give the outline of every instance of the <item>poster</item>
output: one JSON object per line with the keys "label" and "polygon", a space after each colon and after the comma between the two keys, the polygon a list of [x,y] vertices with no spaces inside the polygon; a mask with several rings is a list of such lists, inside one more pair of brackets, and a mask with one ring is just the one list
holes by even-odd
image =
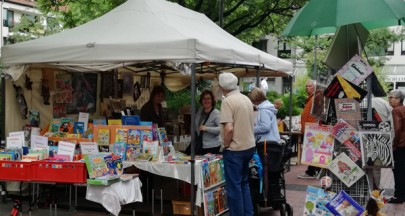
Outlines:
{"label": "poster", "polygon": [[325,191],[325,190],[321,188],[317,188],[312,186],[308,186],[307,189],[303,215],[306,216],[333,216],[333,214],[324,206],[335,196],[335,192]]}
{"label": "poster", "polygon": [[355,162],[361,159],[361,155],[360,140],[359,135],[357,130],[345,121],[343,119],[339,119],[336,124],[332,127],[332,130],[331,135],[335,137],[335,139],[341,143],[341,145],[337,148],[335,148],[335,151],[346,152],[347,155]]}
{"label": "poster", "polygon": [[393,167],[394,163],[393,156],[392,142],[392,138],[391,133],[385,133],[377,131],[359,131],[360,138],[360,142],[363,155],[362,160],[362,166],[386,167]]}
{"label": "poster", "polygon": [[373,71],[372,67],[364,60],[358,55],[356,54],[340,69],[337,73],[347,80],[357,85],[358,85],[372,73]]}
{"label": "poster", "polygon": [[363,207],[350,197],[346,192],[342,190],[329,202],[325,205],[334,215],[349,216],[360,216],[364,211]]}
{"label": "poster", "polygon": [[330,134],[332,130],[332,126],[326,125],[321,125],[310,123],[305,123],[305,132],[304,136],[301,163],[314,166],[323,168],[327,168],[327,167],[332,160],[333,153],[334,147],[334,138]]}
{"label": "poster", "polygon": [[96,110],[97,97],[96,99],[97,91],[97,73],[71,73],[72,81],[71,79],[72,91],[72,99],[70,103],[66,103],[66,114],[78,114],[79,112],[83,112],[94,113]]}
{"label": "poster", "polygon": [[335,103],[336,117],[338,119],[342,119],[349,123],[352,127],[357,128],[358,121],[361,120],[360,104],[357,100],[349,98],[344,98],[340,99],[335,99]]}
{"label": "poster", "polygon": [[348,187],[350,187],[362,177],[366,173],[358,166],[357,166],[344,152],[340,154],[329,164],[328,169],[337,177]]}

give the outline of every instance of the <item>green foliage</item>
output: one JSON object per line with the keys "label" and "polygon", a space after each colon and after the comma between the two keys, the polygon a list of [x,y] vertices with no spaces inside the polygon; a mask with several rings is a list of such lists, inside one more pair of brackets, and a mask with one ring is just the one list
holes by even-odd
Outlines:
{"label": "green foliage", "polygon": [[[291,18],[296,10],[302,7],[308,0],[297,0],[293,1],[285,0],[272,1],[260,0],[224,0],[223,27],[226,31],[248,43],[252,42],[263,36],[271,33],[276,34],[280,33]],[[64,28],[71,28],[80,25],[96,18],[106,13],[127,0],[37,0],[37,4],[40,10],[46,14],[50,13],[62,16]],[[219,25],[220,21],[220,17],[219,13],[221,0],[170,0],[195,11],[203,13],[209,18]],[[64,10],[66,5],[69,10]]]}

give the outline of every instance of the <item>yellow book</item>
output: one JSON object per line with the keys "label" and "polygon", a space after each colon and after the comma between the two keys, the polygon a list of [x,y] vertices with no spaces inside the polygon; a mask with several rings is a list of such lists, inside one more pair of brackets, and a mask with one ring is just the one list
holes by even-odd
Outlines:
{"label": "yellow book", "polygon": [[108,125],[122,125],[122,120],[120,119],[108,119]]}

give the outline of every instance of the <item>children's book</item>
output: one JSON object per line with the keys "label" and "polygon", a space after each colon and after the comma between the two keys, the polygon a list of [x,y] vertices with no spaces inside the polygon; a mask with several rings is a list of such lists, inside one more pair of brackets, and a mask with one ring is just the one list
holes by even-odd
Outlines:
{"label": "children's book", "polygon": [[61,132],[68,133],[72,127],[73,125],[73,119],[71,118],[62,118],[60,119],[61,123],[60,125],[59,132]]}
{"label": "children's book", "polygon": [[343,152],[344,153],[341,153],[329,164],[328,169],[336,176],[348,187],[350,187],[356,182],[363,176],[365,175],[365,172],[355,163]]}
{"label": "children's book", "polygon": [[206,191],[204,195],[204,205],[206,214],[204,215],[209,216],[215,216],[215,201],[213,195],[213,191]]}
{"label": "children's book", "polygon": [[144,154],[140,154],[136,159],[136,161],[151,161],[153,157],[151,154],[150,154],[142,153]]}
{"label": "children's book", "polygon": [[304,214],[302,215],[325,216],[333,216],[333,214],[327,209],[325,205],[336,195],[334,192],[326,191],[325,190],[321,188],[317,188],[312,186],[308,186],[307,188],[306,197],[304,208]]}
{"label": "children's book", "polygon": [[141,147],[141,130],[137,129],[129,129],[128,132],[128,142],[126,143],[134,145],[135,146]]}
{"label": "children's book", "polygon": [[153,135],[152,130],[142,130],[141,133],[141,144],[146,141],[151,142],[153,141]]}
{"label": "children's book", "polygon": [[93,125],[107,125],[107,122],[105,118],[102,118],[98,119],[93,119]]}
{"label": "children's book", "polygon": [[120,119],[108,119],[108,125],[122,125],[122,120]]}
{"label": "children's book", "polygon": [[136,115],[132,116],[122,116],[122,125],[140,125],[140,117]]}
{"label": "children's book", "polygon": [[110,143],[110,133],[109,129],[99,129],[98,132],[98,136],[97,141],[98,145],[109,145]]}
{"label": "children's book", "polygon": [[118,156],[123,160],[127,159],[126,158],[126,144],[127,146],[126,142],[115,142],[114,145],[114,155]]}
{"label": "children's book", "polygon": [[127,143],[128,129],[126,128],[117,128],[116,131],[115,138],[115,142],[123,142]]}
{"label": "children's book", "polygon": [[149,154],[153,156],[152,160],[157,160],[157,158],[159,151],[159,142],[157,141],[148,142],[150,141],[144,141],[143,144],[143,151],[145,154]]}
{"label": "children's book", "polygon": [[332,130],[332,126],[326,125],[322,125],[310,123],[305,123],[305,132],[304,136],[301,163],[318,167],[326,168],[332,160],[333,153],[334,147],[334,138],[330,134]]}
{"label": "children's book", "polygon": [[167,136],[166,129],[163,127],[157,129],[158,133],[158,137],[160,142],[165,142],[169,141]]}
{"label": "children's book", "polygon": [[343,190],[341,190],[335,197],[326,204],[326,208],[334,215],[347,216],[360,216],[364,211],[363,207],[360,205],[354,200]]}
{"label": "children's book", "polygon": [[171,161],[175,159],[175,151],[174,146],[173,146],[171,141],[167,141],[169,142],[161,142],[160,151],[162,157],[161,158],[162,161]]}
{"label": "children's book", "polygon": [[104,156],[104,159],[106,163],[107,167],[109,170],[109,174],[111,175],[116,174],[121,175],[123,172],[123,168],[122,161],[120,157],[115,155],[108,154]]}
{"label": "children's book", "polygon": [[84,157],[86,165],[89,175],[90,178],[95,178],[107,175],[108,173],[108,169],[105,161],[104,160],[104,155],[100,154],[96,155],[87,155]]}
{"label": "children's book", "polygon": [[387,167],[392,167],[394,162],[393,159],[392,138],[391,133],[385,133],[377,131],[360,131],[360,142],[363,155],[362,158],[362,166]]}
{"label": "children's book", "polygon": [[100,177],[93,179],[87,179],[87,184],[92,185],[100,185],[107,186],[120,181],[120,179],[119,175],[107,175],[105,176]]}
{"label": "children's book", "polygon": [[86,125],[82,122],[74,122],[74,133],[77,134],[83,135],[85,130],[84,127]]}
{"label": "children's book", "polygon": [[61,119],[55,118],[51,120],[48,131],[51,132],[58,133],[61,125]]}
{"label": "children's book", "polygon": [[87,129],[88,125],[89,117],[89,113],[79,112],[78,119],[77,123],[78,122],[83,122],[84,124],[84,131],[87,131],[88,127]]}
{"label": "children's book", "polygon": [[202,174],[203,178],[204,188],[206,188],[210,187],[211,184],[210,175],[209,165],[208,162],[204,162],[200,165],[202,165]]}
{"label": "children's book", "polygon": [[126,154],[126,160],[131,161],[135,161],[139,156],[140,155],[142,154],[142,148],[135,146],[131,144],[129,144],[127,145]]}

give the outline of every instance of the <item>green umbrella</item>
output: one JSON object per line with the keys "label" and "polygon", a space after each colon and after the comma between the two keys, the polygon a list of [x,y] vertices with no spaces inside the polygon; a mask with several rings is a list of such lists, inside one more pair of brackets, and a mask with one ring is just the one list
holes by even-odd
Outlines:
{"label": "green umbrella", "polygon": [[345,25],[357,23],[363,24],[366,29],[371,29],[398,25],[403,24],[405,20],[405,0],[310,0],[304,7],[300,9],[296,15],[292,19],[282,33],[283,36],[307,36],[318,35],[328,33],[334,33],[338,27]]}

